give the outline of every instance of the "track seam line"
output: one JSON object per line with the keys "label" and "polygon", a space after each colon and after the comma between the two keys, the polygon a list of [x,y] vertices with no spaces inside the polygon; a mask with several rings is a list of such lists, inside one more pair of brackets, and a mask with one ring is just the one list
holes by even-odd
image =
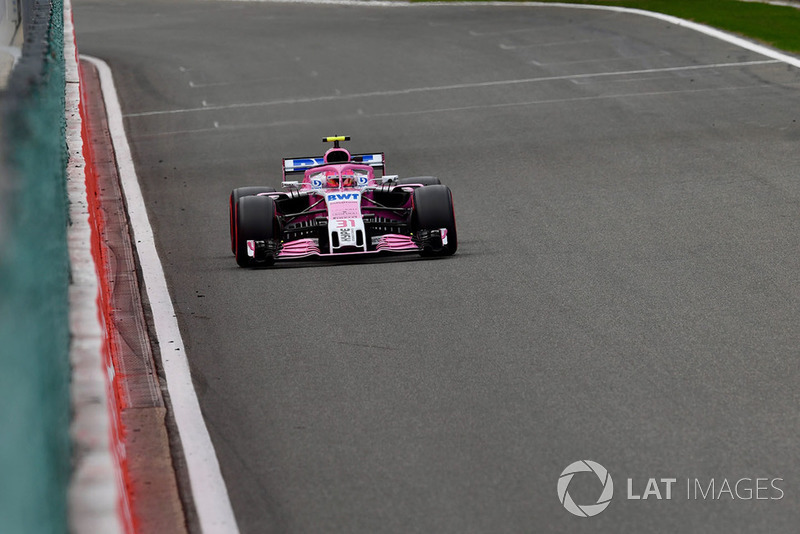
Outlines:
{"label": "track seam line", "polygon": [[489,87],[518,85],[543,82],[624,76],[665,72],[675,72],[773,64],[781,62],[775,59],[726,63],[693,65],[624,71],[586,73],[505,80],[499,80],[446,85],[410,88],[339,95],[328,95],[322,96],[247,103],[232,104],[217,106],[206,106],[195,108],[130,113],[123,116],[127,118],[178,114],[205,111],[214,111],[312,103],[380,97],[399,96],[418,93],[448,91]]}

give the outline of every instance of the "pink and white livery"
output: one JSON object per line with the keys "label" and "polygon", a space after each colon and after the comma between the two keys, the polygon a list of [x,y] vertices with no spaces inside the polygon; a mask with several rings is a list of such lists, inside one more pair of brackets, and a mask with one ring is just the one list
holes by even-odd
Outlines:
{"label": "pink and white livery", "polygon": [[[352,254],[402,253],[416,252],[424,256],[445,256],[454,254],[457,249],[457,236],[451,190],[433,176],[403,178],[385,175],[384,153],[353,154],[340,146],[340,142],[351,140],[345,136],[335,136],[322,139],[335,144],[323,156],[283,159],[283,191],[261,186],[243,187],[232,190],[229,203],[231,246],[239,267],[272,265],[275,261],[313,256],[339,256]],[[301,175],[303,181],[293,181],[288,178]]]}

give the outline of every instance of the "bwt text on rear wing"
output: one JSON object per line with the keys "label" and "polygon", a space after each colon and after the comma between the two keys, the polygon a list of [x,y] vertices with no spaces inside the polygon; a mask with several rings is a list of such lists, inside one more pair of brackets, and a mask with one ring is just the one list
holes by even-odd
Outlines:
{"label": "bwt text on rear wing", "polygon": [[[288,175],[300,174],[305,172],[309,168],[325,164],[323,156],[315,156],[313,157],[289,158],[283,158],[283,174],[284,182]],[[384,153],[375,153],[353,154],[352,153],[350,163],[360,163],[371,166],[375,169],[380,170],[382,175],[385,171]]]}

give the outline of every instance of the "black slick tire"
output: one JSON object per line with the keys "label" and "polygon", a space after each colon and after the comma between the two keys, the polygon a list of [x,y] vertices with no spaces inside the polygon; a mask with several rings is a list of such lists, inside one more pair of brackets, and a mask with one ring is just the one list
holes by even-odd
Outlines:
{"label": "black slick tire", "polygon": [[274,262],[274,258],[269,256],[262,261],[257,262],[248,254],[247,241],[258,241],[275,242],[277,227],[275,213],[275,203],[270,197],[260,196],[246,196],[239,199],[234,210],[234,235],[236,262],[241,267],[247,267],[257,265],[270,265]]}
{"label": "black slick tire", "polygon": [[412,226],[417,233],[421,231],[434,231],[446,229],[446,244],[439,246],[427,244],[419,253],[423,256],[448,256],[455,253],[458,246],[456,225],[451,190],[445,185],[435,184],[414,189],[413,200]]}
{"label": "black slick tire", "polygon": [[264,186],[247,186],[234,189],[232,191],[229,198],[229,211],[230,231],[231,249],[233,254],[236,255],[235,233],[235,207],[240,199],[246,196],[251,196],[263,193],[275,192],[275,188]]}

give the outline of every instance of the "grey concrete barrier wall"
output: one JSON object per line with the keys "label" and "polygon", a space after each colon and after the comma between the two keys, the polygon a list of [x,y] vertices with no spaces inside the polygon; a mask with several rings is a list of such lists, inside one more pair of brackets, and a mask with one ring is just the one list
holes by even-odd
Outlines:
{"label": "grey concrete barrier wall", "polygon": [[0,0],[0,46],[8,46],[12,44],[21,22],[21,14],[19,8],[19,4],[18,0]]}

